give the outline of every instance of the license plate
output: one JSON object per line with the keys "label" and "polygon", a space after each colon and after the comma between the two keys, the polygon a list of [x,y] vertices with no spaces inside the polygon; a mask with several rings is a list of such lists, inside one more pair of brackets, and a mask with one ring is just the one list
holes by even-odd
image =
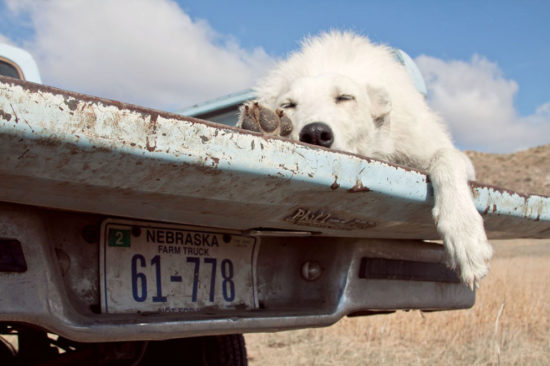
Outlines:
{"label": "license plate", "polygon": [[100,278],[102,313],[172,312],[188,312],[205,310],[254,309],[258,307],[256,297],[255,274],[258,245],[253,237],[200,229],[186,226],[113,219],[108,219],[102,223],[100,246]]}

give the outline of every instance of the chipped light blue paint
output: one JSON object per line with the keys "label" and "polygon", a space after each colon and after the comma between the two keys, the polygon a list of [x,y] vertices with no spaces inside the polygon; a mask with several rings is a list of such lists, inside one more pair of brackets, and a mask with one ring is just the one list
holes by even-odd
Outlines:
{"label": "chipped light blue paint", "polygon": [[489,213],[505,216],[513,216],[520,217],[532,220],[537,220],[550,221],[550,205],[548,204],[549,198],[537,195],[525,195],[510,191],[502,190],[496,190],[490,187],[483,188],[475,188],[475,200],[477,209],[482,212],[485,210]]}
{"label": "chipped light blue paint", "polygon": [[[0,152],[4,158],[0,171],[4,187],[0,192],[0,200],[126,217],[246,230],[259,226],[287,230],[312,230],[324,235],[340,236],[438,239],[430,213],[433,202],[431,187],[423,173],[354,155],[327,150],[278,138],[268,138],[216,124],[192,122],[180,116],[135,107],[44,87],[30,87],[23,82],[3,81],[0,85]],[[475,204],[484,216],[489,237],[550,237],[550,198],[537,196],[524,196],[498,189],[473,186]],[[339,225],[310,225],[289,220],[297,209],[332,218]],[[81,193],[89,186],[97,197],[85,198]]]}

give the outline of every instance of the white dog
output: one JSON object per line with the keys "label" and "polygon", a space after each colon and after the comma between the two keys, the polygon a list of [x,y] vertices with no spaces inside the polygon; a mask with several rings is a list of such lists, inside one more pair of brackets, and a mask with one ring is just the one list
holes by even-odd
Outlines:
{"label": "white dog", "polygon": [[238,126],[250,130],[290,137],[292,139],[388,161],[427,171],[434,189],[435,201],[432,213],[447,252],[448,263],[471,288],[478,285],[479,280],[487,274],[492,251],[484,230],[483,221],[474,204],[468,181],[475,178],[473,166],[467,157],[455,148],[439,116],[429,108],[422,94],[418,92],[405,68],[393,56],[390,48],[372,43],[366,38],[350,33],[332,32],[304,41],[302,49],[277,65],[256,87],[258,100],[242,106]]}

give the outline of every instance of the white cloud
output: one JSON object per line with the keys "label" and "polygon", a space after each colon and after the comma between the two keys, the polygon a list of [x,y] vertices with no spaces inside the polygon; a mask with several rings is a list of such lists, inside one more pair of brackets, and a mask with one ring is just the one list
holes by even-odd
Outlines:
{"label": "white cloud", "polygon": [[518,86],[515,81],[505,79],[498,65],[482,57],[475,55],[469,62],[461,61],[447,61],[427,56],[420,56],[415,60],[426,79],[430,104],[445,119],[457,144],[463,148],[494,152],[510,152],[538,145],[550,143],[550,103],[540,106],[533,115],[520,116],[514,105],[514,98],[518,91]]}
{"label": "white cloud", "polygon": [[0,34],[0,43],[4,44],[13,45],[14,45],[12,41],[7,37],[2,34]]}
{"label": "white cloud", "polygon": [[191,19],[173,0],[80,0],[66,1],[62,0],[34,1],[8,0],[8,7],[14,15],[30,17],[36,36],[23,46],[36,56],[45,83],[98,96],[169,110],[177,109],[204,100],[251,87],[273,61],[262,49],[244,50],[233,40],[218,34],[204,21]]}

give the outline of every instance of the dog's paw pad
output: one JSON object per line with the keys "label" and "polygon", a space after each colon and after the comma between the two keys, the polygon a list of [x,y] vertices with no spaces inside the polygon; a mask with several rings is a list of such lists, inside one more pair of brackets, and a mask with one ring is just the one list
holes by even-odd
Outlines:
{"label": "dog's paw pad", "polygon": [[259,132],[269,135],[273,135],[288,136],[292,131],[293,126],[291,121],[285,114],[283,110],[279,109],[274,111],[256,102],[252,103],[246,104],[241,108],[240,125],[241,128],[252,131]]}
{"label": "dog's paw pad", "polygon": [[280,135],[283,136],[289,136],[293,129],[292,121],[285,114],[283,110],[279,109],[278,108],[276,112],[279,118],[280,122]]}
{"label": "dog's paw pad", "polygon": [[280,124],[279,119],[276,113],[269,109],[261,107],[257,104],[255,104],[259,110],[257,123],[258,123],[263,132],[269,133],[273,133],[277,128]]}

